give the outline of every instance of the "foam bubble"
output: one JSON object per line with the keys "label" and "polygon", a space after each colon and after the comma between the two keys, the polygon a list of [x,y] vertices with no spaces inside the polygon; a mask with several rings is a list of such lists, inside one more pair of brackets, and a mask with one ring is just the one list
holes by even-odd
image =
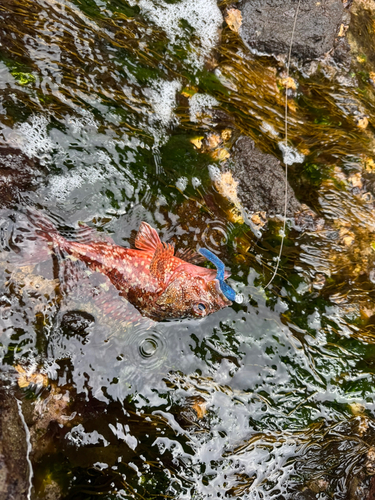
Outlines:
{"label": "foam bubble", "polygon": [[181,177],[177,180],[176,185],[176,187],[181,191],[183,192],[186,188],[188,183],[188,179],[185,177]]}
{"label": "foam bubble", "polygon": [[66,117],[65,120],[66,125],[70,128],[74,136],[75,135],[79,134],[85,129],[97,131],[99,127],[98,123],[90,112],[86,110],[81,110],[81,117],[69,116]]}
{"label": "foam bubble", "polygon": [[210,178],[215,182],[216,182],[220,181],[221,177],[221,173],[219,168],[217,166],[213,165],[209,165],[208,167]]}
{"label": "foam bubble", "polygon": [[195,177],[193,177],[191,181],[194,188],[198,188],[201,184],[201,180],[199,178]]}
{"label": "foam bubble", "polygon": [[303,163],[305,156],[301,153],[300,153],[295,149],[285,144],[285,142],[279,142],[278,144],[279,148],[282,152],[283,156],[283,160],[286,165],[291,165],[295,163]]}
{"label": "foam bubble", "polygon": [[58,175],[52,176],[49,183],[50,187],[50,196],[57,198],[55,199],[63,200],[67,197],[70,192],[79,187],[83,184],[84,180],[83,176],[82,176],[77,173],[72,173],[64,176]]}
{"label": "foam bubble", "polygon": [[240,304],[244,302],[244,298],[243,294],[239,293],[236,293],[235,298],[236,299],[234,299],[236,303]]}
{"label": "foam bubble", "polygon": [[[186,36],[186,32],[183,27],[181,20],[185,20],[195,31],[194,35],[199,39],[202,52],[202,56],[206,56],[217,43],[219,39],[219,29],[224,20],[218,6],[216,0],[196,0],[192,2],[189,0],[182,0],[176,3],[160,4],[154,0],[132,0],[128,3],[132,5],[138,5],[151,21],[164,30],[172,43],[176,42],[178,38]],[[203,63],[203,60],[198,58],[196,62],[200,67]]]}
{"label": "foam bubble", "polygon": [[268,123],[264,121],[263,121],[260,126],[260,128],[263,132],[268,133],[272,136],[275,137],[276,137],[279,135],[277,131],[275,130],[273,126]]}
{"label": "foam bubble", "polygon": [[49,123],[46,117],[39,115],[33,115],[30,122],[26,122],[16,126],[14,130],[8,129],[8,133],[4,133],[7,142],[19,149],[30,158],[36,157],[41,159],[53,150],[56,145],[53,143],[48,134],[47,127]]}
{"label": "foam bubble", "polygon": [[198,123],[198,116],[206,109],[212,108],[214,106],[218,106],[219,102],[212,96],[205,94],[195,93],[189,101],[190,109],[190,121],[194,123]]}
{"label": "foam bubble", "polygon": [[169,81],[157,80],[153,82],[152,87],[144,90],[144,94],[148,97],[155,114],[155,118],[160,121],[162,125],[167,126],[176,118],[173,112],[176,105],[176,92],[181,89],[181,83],[177,80]]}
{"label": "foam bubble", "polygon": [[63,200],[75,189],[89,182],[93,184],[98,181],[102,181],[110,175],[117,176],[118,174],[117,170],[112,166],[111,159],[104,151],[100,150],[95,153],[95,161],[93,162],[105,168],[79,168],[72,172],[62,175],[51,176],[49,184],[50,186],[50,196],[59,200]]}

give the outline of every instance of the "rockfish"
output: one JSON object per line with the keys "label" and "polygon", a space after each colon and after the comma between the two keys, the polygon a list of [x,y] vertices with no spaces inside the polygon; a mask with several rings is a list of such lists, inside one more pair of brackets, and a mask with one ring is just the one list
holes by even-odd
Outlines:
{"label": "rockfish", "polygon": [[55,230],[49,229],[45,233],[52,242],[53,246],[86,264],[91,270],[99,272],[107,276],[123,297],[133,305],[142,315],[157,321],[185,318],[201,318],[232,304],[232,300],[239,302],[238,296],[223,280],[230,275],[224,271],[224,264],[207,249],[202,249],[200,253],[213,262],[218,270],[204,268],[194,264],[200,256],[189,250],[175,253],[173,244],[162,243],[156,230],[143,221],[135,239],[135,249],[124,248],[108,241],[96,241],[85,243],[67,240]]}

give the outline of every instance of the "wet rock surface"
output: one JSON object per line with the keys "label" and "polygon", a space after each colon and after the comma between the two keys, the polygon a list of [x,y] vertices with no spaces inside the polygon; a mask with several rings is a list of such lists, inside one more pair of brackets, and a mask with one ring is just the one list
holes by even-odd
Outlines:
{"label": "wet rock surface", "polygon": [[43,179],[42,173],[39,165],[33,160],[29,158],[18,150],[7,147],[0,147],[0,208],[8,208],[19,201],[21,193],[34,190]]}
{"label": "wet rock surface", "polygon": [[7,390],[0,387],[0,498],[3,500],[22,500],[27,498],[29,485],[29,467],[27,461],[27,445],[25,428],[18,411],[17,399]]}
{"label": "wet rock surface", "polygon": [[[278,55],[288,53],[291,41],[295,15],[298,2],[294,0],[244,0],[238,4],[242,14],[243,21],[240,33],[244,41],[251,47],[261,52]],[[344,3],[340,0],[328,0],[320,2],[313,0],[301,0],[293,41],[292,54],[303,59],[313,59],[321,56],[333,48],[335,39],[344,13]]]}
{"label": "wet rock surface", "polygon": [[[252,139],[248,137],[241,137],[236,143],[233,149],[233,154],[234,164],[232,169],[235,179],[239,181],[238,186],[238,196],[242,204],[248,211],[253,212],[264,211],[268,215],[276,215],[284,213],[285,201],[285,177],[284,170],[280,162],[273,156],[269,154],[265,154],[256,147]],[[288,185],[288,192],[287,215],[291,216],[302,210],[302,206],[295,196],[292,188]]]}

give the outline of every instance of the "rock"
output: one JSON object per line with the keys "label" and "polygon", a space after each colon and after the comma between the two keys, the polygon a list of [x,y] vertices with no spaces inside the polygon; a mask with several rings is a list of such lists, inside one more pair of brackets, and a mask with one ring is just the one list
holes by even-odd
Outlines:
{"label": "rock", "polygon": [[[283,215],[285,202],[284,198],[285,194],[285,172],[280,162],[273,156],[269,154],[265,154],[256,147],[252,139],[248,137],[241,137],[236,143],[233,149],[233,157],[234,162],[232,170],[234,178],[239,181],[237,189],[239,199],[242,205],[250,212],[266,212],[267,216],[274,215]],[[302,211],[302,206],[296,198],[292,188],[288,184],[288,192],[287,215],[292,216],[297,212]]]}
{"label": "rock", "polygon": [[[237,5],[242,13],[243,20],[240,33],[244,41],[253,48],[261,52],[274,55],[287,54],[290,46],[297,4],[296,0],[243,0]],[[342,0],[327,0],[319,2],[315,0],[303,0],[300,5],[293,39],[292,54],[303,59],[315,59],[326,53],[334,47],[335,38],[339,31],[344,11],[344,5]]]}
{"label": "rock", "polygon": [[6,500],[25,500],[28,498],[29,484],[29,472],[27,442],[27,438],[25,428],[19,412],[17,401],[10,391],[0,387],[0,498]]}
{"label": "rock", "polygon": [[75,335],[85,336],[89,333],[91,328],[95,322],[95,318],[87,312],[83,311],[70,311],[65,313],[62,319],[61,326],[62,332],[68,337]]}
{"label": "rock", "polygon": [[333,59],[338,63],[342,65],[346,71],[349,71],[352,60],[352,58],[350,50],[350,46],[348,42],[346,37],[341,37],[336,39],[334,49],[332,53]]}
{"label": "rock", "polygon": [[8,147],[0,147],[0,208],[7,208],[18,202],[20,194],[29,191],[35,190],[42,180],[42,173],[39,165],[33,160],[29,158],[16,149]]}

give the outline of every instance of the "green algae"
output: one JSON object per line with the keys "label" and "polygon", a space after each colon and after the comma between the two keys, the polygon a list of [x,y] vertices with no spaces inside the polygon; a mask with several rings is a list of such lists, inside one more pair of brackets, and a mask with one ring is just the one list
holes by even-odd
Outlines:
{"label": "green algae", "polygon": [[27,85],[36,81],[35,76],[29,73],[24,73],[16,71],[11,71],[11,73],[20,85]]}

